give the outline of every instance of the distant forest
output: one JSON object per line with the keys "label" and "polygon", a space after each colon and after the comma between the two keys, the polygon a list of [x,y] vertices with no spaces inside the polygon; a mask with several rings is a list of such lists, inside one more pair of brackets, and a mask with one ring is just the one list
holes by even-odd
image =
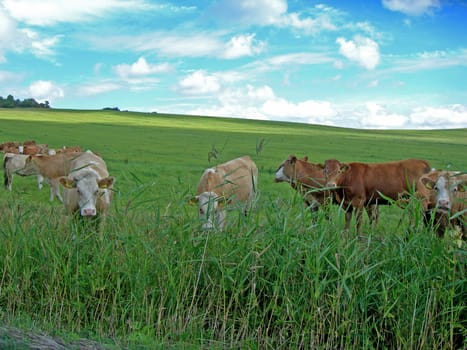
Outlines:
{"label": "distant forest", "polygon": [[38,103],[35,99],[31,98],[23,99],[25,100],[15,99],[12,95],[8,95],[6,99],[1,96],[0,97],[0,108],[50,108],[49,102],[47,100],[43,103]]}

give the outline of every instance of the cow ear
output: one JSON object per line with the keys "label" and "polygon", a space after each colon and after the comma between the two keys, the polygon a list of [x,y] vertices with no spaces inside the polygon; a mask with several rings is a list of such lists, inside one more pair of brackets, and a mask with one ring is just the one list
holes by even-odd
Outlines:
{"label": "cow ear", "polygon": [[98,183],[98,187],[101,189],[105,189],[110,188],[113,184],[115,180],[115,178],[113,177],[106,177],[108,178],[101,179]]}
{"label": "cow ear", "polygon": [[425,187],[430,190],[433,190],[435,186],[435,182],[429,178],[427,177],[422,177],[420,180]]}
{"label": "cow ear", "polygon": [[199,196],[191,196],[193,197],[189,198],[188,203],[190,205],[194,205],[199,202]]}
{"label": "cow ear", "polygon": [[464,181],[460,182],[457,186],[457,190],[460,192],[467,192],[467,181]]}
{"label": "cow ear", "polygon": [[308,160],[308,156],[304,156],[302,159],[302,161],[303,161],[307,162]]}
{"label": "cow ear", "polygon": [[341,163],[340,166],[339,171],[342,173],[348,171],[350,169],[350,165],[346,163]]}
{"label": "cow ear", "polygon": [[60,177],[59,180],[60,184],[64,187],[69,189],[77,187],[76,186],[76,182],[73,180],[66,177]]}
{"label": "cow ear", "polygon": [[297,157],[294,155],[290,155],[289,157],[289,161],[293,164],[295,164],[296,160],[297,162]]}

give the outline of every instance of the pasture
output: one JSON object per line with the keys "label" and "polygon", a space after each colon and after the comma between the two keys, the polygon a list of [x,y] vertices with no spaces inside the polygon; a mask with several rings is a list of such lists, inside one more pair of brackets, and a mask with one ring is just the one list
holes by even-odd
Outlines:
{"label": "pasture", "polygon": [[[68,339],[85,338],[97,340],[109,348],[246,348],[250,349],[423,348],[455,349],[467,346],[467,319],[466,244],[455,239],[455,232],[441,239],[423,225],[415,198],[406,209],[382,207],[379,227],[371,232],[366,216],[362,236],[358,237],[353,230],[344,233],[343,210],[331,205],[313,215],[304,209],[302,200],[286,183],[273,183],[275,170],[289,154],[306,155],[315,163],[334,158],[344,161],[378,162],[408,158],[424,158],[435,168],[467,171],[467,129],[426,131],[390,131],[358,130],[277,122],[108,111],[24,110],[0,110],[0,142],[34,140],[55,147],[79,145],[99,153],[107,163],[110,174],[116,177],[114,201],[104,230],[98,234],[63,218],[62,203],[48,201],[48,189],[39,191],[34,177],[14,177],[12,193],[0,189],[0,318],[3,324],[41,331]],[[227,229],[221,234],[200,233],[196,207],[188,205],[203,169],[245,154],[250,155],[259,168],[259,191],[255,209],[247,218],[236,212],[229,212]],[[415,226],[408,226],[409,216],[415,216]]]}

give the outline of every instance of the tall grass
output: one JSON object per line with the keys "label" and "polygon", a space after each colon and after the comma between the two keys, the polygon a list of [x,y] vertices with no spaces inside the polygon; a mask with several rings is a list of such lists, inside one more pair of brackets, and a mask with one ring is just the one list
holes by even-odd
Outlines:
{"label": "tall grass", "polygon": [[[380,161],[416,157],[428,159],[433,167],[465,170],[466,130],[426,131],[367,131],[294,124],[211,118],[87,111],[0,111],[2,141],[35,139],[55,147],[77,144],[100,153],[106,161],[111,175],[116,176],[115,196],[103,230],[97,234],[93,228],[67,219],[60,203],[48,203],[48,191],[38,192],[32,179],[15,177],[12,193],[0,189],[0,319],[2,323],[36,329],[70,338],[79,337],[98,339],[111,347],[156,348],[340,349],[345,348],[381,349],[396,348],[459,349],[467,347],[466,274],[466,245],[437,237],[432,229],[425,226],[415,201],[404,210],[390,206],[382,208],[379,226],[373,231],[365,221],[362,236],[356,236],[354,229],[344,232],[343,210],[335,206],[325,207],[313,214],[305,210],[302,199],[286,184],[274,184],[272,180],[276,168],[289,154],[308,155],[313,162],[335,157],[344,161]],[[196,209],[187,204],[204,167],[245,154],[251,155],[259,167],[259,197],[254,211],[247,217],[236,211],[229,212],[227,229],[222,233],[200,233]]]}
{"label": "tall grass", "polygon": [[46,331],[113,340],[119,346],[139,347],[238,348],[267,349],[292,348],[437,348],[456,349],[466,345],[467,330],[465,298],[467,294],[465,244],[460,248],[447,239],[439,239],[430,229],[417,229],[408,236],[389,222],[388,217],[382,218],[381,226],[395,228],[393,232],[385,232],[382,228],[360,237],[344,232],[342,213],[338,207],[329,207],[312,214],[305,210],[300,197],[270,198],[263,194],[251,215],[246,217],[235,211],[230,212],[228,227],[224,233],[201,233],[195,209],[187,205],[185,194],[173,190],[173,200],[164,207],[138,202],[139,184],[135,183],[133,200],[117,200],[101,233],[92,232],[62,217],[62,212],[49,205],[30,203],[22,197],[13,194],[9,200],[1,200],[0,237],[0,302],[3,320],[20,320],[26,316]]}

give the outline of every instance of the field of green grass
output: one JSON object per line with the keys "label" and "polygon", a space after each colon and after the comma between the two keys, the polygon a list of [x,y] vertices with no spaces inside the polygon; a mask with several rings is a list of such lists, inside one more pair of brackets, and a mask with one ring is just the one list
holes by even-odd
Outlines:
{"label": "field of green grass", "polygon": [[[436,168],[467,171],[467,130],[386,131],[360,130],[278,122],[107,111],[35,110],[0,110],[0,142],[33,140],[54,147],[79,145],[99,153],[107,163],[110,174],[116,177],[114,201],[104,230],[99,235],[64,218],[61,202],[48,202],[48,188],[39,191],[33,177],[14,177],[12,193],[0,188],[0,321],[3,325],[36,330],[73,341],[78,338],[95,339],[109,348],[153,349],[158,348],[332,349],[357,348],[361,349],[408,348],[451,349],[467,347],[467,318],[466,245],[447,236],[440,240],[412,211],[389,207],[382,208],[379,228],[372,232],[366,220],[362,236],[343,231],[343,212],[336,206],[328,207],[314,215],[304,210],[302,201],[287,183],[273,183],[275,170],[289,154],[306,155],[315,163],[334,158],[344,161],[379,162],[413,157],[426,159]],[[196,209],[187,203],[204,168],[245,154],[249,154],[259,167],[259,194],[254,212],[246,218],[236,212],[230,212],[227,229],[221,234],[200,233]],[[408,226],[409,216],[415,215],[415,226]],[[418,207],[414,199],[410,207]]]}

